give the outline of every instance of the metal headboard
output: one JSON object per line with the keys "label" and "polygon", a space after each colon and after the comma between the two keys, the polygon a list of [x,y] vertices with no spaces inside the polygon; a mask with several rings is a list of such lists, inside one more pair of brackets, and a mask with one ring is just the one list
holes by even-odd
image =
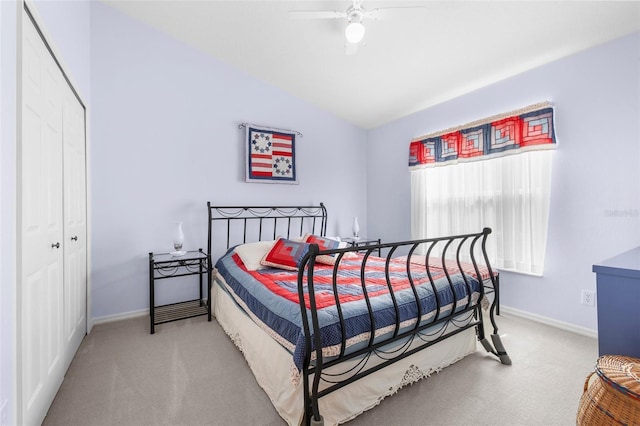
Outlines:
{"label": "metal headboard", "polygon": [[327,225],[327,210],[322,202],[317,206],[212,206],[211,202],[207,202],[208,214],[208,253],[212,254],[212,239],[214,235],[214,226],[219,225],[226,237],[226,249],[238,244],[269,239],[275,239],[279,236],[289,238],[300,236],[309,233],[325,236]]}

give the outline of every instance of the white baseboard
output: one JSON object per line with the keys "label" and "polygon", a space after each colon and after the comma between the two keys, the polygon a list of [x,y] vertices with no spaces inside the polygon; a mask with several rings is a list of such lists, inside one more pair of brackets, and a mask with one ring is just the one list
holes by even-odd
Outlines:
{"label": "white baseboard", "polygon": [[131,311],[129,312],[93,318],[91,322],[91,327],[100,324],[108,323],[118,321],[149,315],[149,309],[141,309],[143,310]]}
{"label": "white baseboard", "polygon": [[501,314],[503,313],[527,319],[564,330],[588,337],[595,338],[597,339],[597,330],[595,330],[565,322],[539,315],[502,305],[500,307]]}
{"label": "white baseboard", "polygon": [[[500,309],[502,313],[519,317],[537,322],[588,337],[597,338],[597,330],[590,329],[536,314],[502,305],[501,304]],[[149,315],[149,308],[140,310],[94,318],[92,322],[91,326],[118,321]]]}

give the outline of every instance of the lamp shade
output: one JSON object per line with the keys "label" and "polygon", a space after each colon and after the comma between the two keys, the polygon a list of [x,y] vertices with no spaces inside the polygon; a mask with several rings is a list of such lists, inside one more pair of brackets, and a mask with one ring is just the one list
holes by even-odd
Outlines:
{"label": "lamp shade", "polygon": [[365,32],[365,27],[361,22],[353,21],[346,26],[345,31],[345,35],[347,40],[351,43],[359,43],[363,39]]}

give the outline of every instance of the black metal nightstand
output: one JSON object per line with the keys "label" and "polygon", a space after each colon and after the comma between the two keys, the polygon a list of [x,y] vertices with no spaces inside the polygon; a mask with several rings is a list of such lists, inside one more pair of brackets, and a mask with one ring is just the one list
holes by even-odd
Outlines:
{"label": "black metal nightstand", "polygon": [[[349,244],[353,247],[361,247],[366,248],[366,246],[377,245],[381,244],[381,238],[376,239],[360,238],[346,237],[342,238],[341,236],[341,241],[345,242]],[[381,257],[381,250],[382,249],[378,248],[378,257]]]}
{"label": "black metal nightstand", "polygon": [[[211,284],[208,263],[208,255],[200,249],[196,251],[189,251],[182,255],[174,255],[170,253],[149,254],[149,280],[150,310],[150,333],[155,334],[155,325],[203,315],[208,315],[208,321],[211,321]],[[198,274],[199,278],[199,299],[159,306],[155,306],[155,280],[178,277]],[[206,301],[203,292],[203,275],[206,276],[207,284]]]}

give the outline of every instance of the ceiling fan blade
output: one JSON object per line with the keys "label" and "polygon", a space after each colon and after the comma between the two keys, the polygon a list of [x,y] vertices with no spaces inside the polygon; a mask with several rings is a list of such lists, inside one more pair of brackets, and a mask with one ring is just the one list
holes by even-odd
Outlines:
{"label": "ceiling fan blade", "polygon": [[371,19],[376,20],[380,18],[381,16],[381,11],[380,7],[369,11],[365,11],[363,15],[365,19]]}
{"label": "ceiling fan blade", "polygon": [[374,9],[370,11],[366,11],[364,15],[367,18],[377,20],[375,19],[380,19],[384,12],[390,10],[414,9],[424,9],[428,6],[385,6],[387,7],[382,7]]}
{"label": "ceiling fan blade", "polygon": [[347,16],[346,12],[331,11],[321,10],[316,11],[306,10],[289,10],[288,13],[289,17],[295,19],[327,19],[346,18]]}

